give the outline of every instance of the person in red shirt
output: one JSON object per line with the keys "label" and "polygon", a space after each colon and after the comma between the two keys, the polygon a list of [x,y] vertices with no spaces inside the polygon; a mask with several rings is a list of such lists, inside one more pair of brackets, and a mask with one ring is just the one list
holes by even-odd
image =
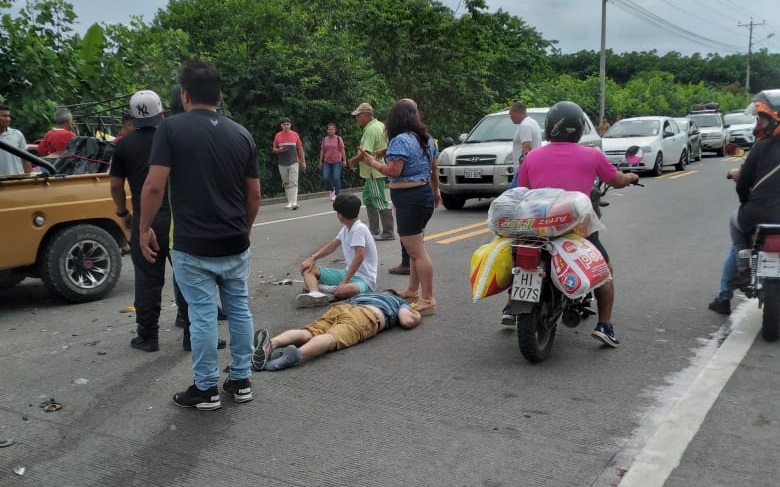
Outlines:
{"label": "person in red shirt", "polygon": [[303,145],[299,134],[291,129],[291,122],[289,118],[283,117],[280,123],[281,129],[274,137],[272,150],[275,154],[279,154],[278,167],[288,203],[285,208],[293,210],[297,210],[298,186],[299,166],[302,171],[306,172],[306,164]]}
{"label": "person in red shirt", "polygon": [[60,107],[55,110],[54,117],[55,127],[48,131],[37,146],[37,150],[42,157],[59,157],[61,152],[72,138],[76,136],[72,129],[72,115],[69,109],[64,107]]}

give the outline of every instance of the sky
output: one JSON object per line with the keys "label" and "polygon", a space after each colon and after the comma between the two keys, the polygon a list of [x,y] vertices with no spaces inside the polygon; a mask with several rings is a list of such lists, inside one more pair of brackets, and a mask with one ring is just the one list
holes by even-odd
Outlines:
{"label": "sky", "polygon": [[[750,23],[754,24],[752,30],[752,48],[754,52],[765,48],[771,53],[780,53],[780,0],[606,0],[606,48],[618,53],[655,50],[660,56],[672,50],[684,55],[716,53],[723,55],[747,52],[750,41]],[[599,51],[601,47],[601,28],[602,0],[485,0],[489,11],[494,12],[499,9],[522,18],[528,26],[535,28],[546,40],[558,40],[557,48],[566,53],[588,50]],[[167,0],[69,0],[78,16],[79,24],[76,30],[83,33],[93,22],[116,23],[128,23],[130,15],[142,15],[145,21],[150,22],[158,10],[167,6]],[[439,0],[459,15],[465,12],[462,0]],[[16,0],[15,8],[24,4],[24,0]]]}

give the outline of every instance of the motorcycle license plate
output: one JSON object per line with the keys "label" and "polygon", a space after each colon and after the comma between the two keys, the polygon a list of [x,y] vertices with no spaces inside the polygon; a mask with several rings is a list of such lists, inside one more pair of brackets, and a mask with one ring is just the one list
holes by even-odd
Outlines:
{"label": "motorcycle license plate", "polygon": [[543,277],[542,271],[538,269],[532,270],[528,270],[516,267],[513,282],[511,297],[512,300],[538,303],[540,300]]}
{"label": "motorcycle license plate", "polygon": [[464,173],[464,177],[467,179],[477,179],[481,178],[481,170],[465,170]]}
{"label": "motorcycle license plate", "polygon": [[758,254],[757,277],[763,277],[776,278],[780,277],[780,253],[760,252]]}

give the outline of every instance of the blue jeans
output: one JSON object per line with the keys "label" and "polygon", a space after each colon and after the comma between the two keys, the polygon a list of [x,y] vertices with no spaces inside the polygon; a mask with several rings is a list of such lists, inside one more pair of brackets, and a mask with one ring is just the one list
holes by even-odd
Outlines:
{"label": "blue jeans", "polygon": [[750,248],[751,244],[751,239],[752,229],[745,230],[739,225],[738,210],[734,210],[730,217],[730,233],[733,245],[736,249],[737,253],[741,250]]}
{"label": "blue jeans", "polygon": [[251,357],[253,353],[253,320],[248,304],[249,250],[235,255],[220,257],[202,257],[171,250],[177,282],[185,299],[189,306],[190,331],[192,351],[192,366],[195,385],[201,390],[206,390],[218,384],[220,377],[217,349],[218,336],[217,319],[217,289],[219,291],[223,309],[227,316],[230,336],[229,342],[232,358],[230,366],[230,378],[235,379],[249,378],[251,374]]}
{"label": "blue jeans", "polygon": [[733,299],[734,287],[730,284],[736,277],[738,268],[737,259],[737,253],[735,248],[732,244],[723,265],[720,287],[718,294],[718,299],[726,301]]}
{"label": "blue jeans", "polygon": [[333,163],[324,162],[322,167],[323,175],[323,182],[327,191],[333,190],[336,196],[340,194],[341,186],[342,161]]}

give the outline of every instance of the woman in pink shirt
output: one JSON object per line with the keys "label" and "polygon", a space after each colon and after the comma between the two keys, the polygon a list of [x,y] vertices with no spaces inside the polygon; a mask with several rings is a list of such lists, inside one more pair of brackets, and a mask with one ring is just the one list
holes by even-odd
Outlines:
{"label": "woman in pink shirt", "polygon": [[330,193],[330,200],[334,201],[336,197],[340,194],[341,184],[341,175],[343,164],[346,158],[344,143],[341,137],[336,134],[336,128],[335,124],[331,123],[327,125],[327,135],[322,139],[319,157],[319,167],[322,171],[324,184],[326,188]]}

